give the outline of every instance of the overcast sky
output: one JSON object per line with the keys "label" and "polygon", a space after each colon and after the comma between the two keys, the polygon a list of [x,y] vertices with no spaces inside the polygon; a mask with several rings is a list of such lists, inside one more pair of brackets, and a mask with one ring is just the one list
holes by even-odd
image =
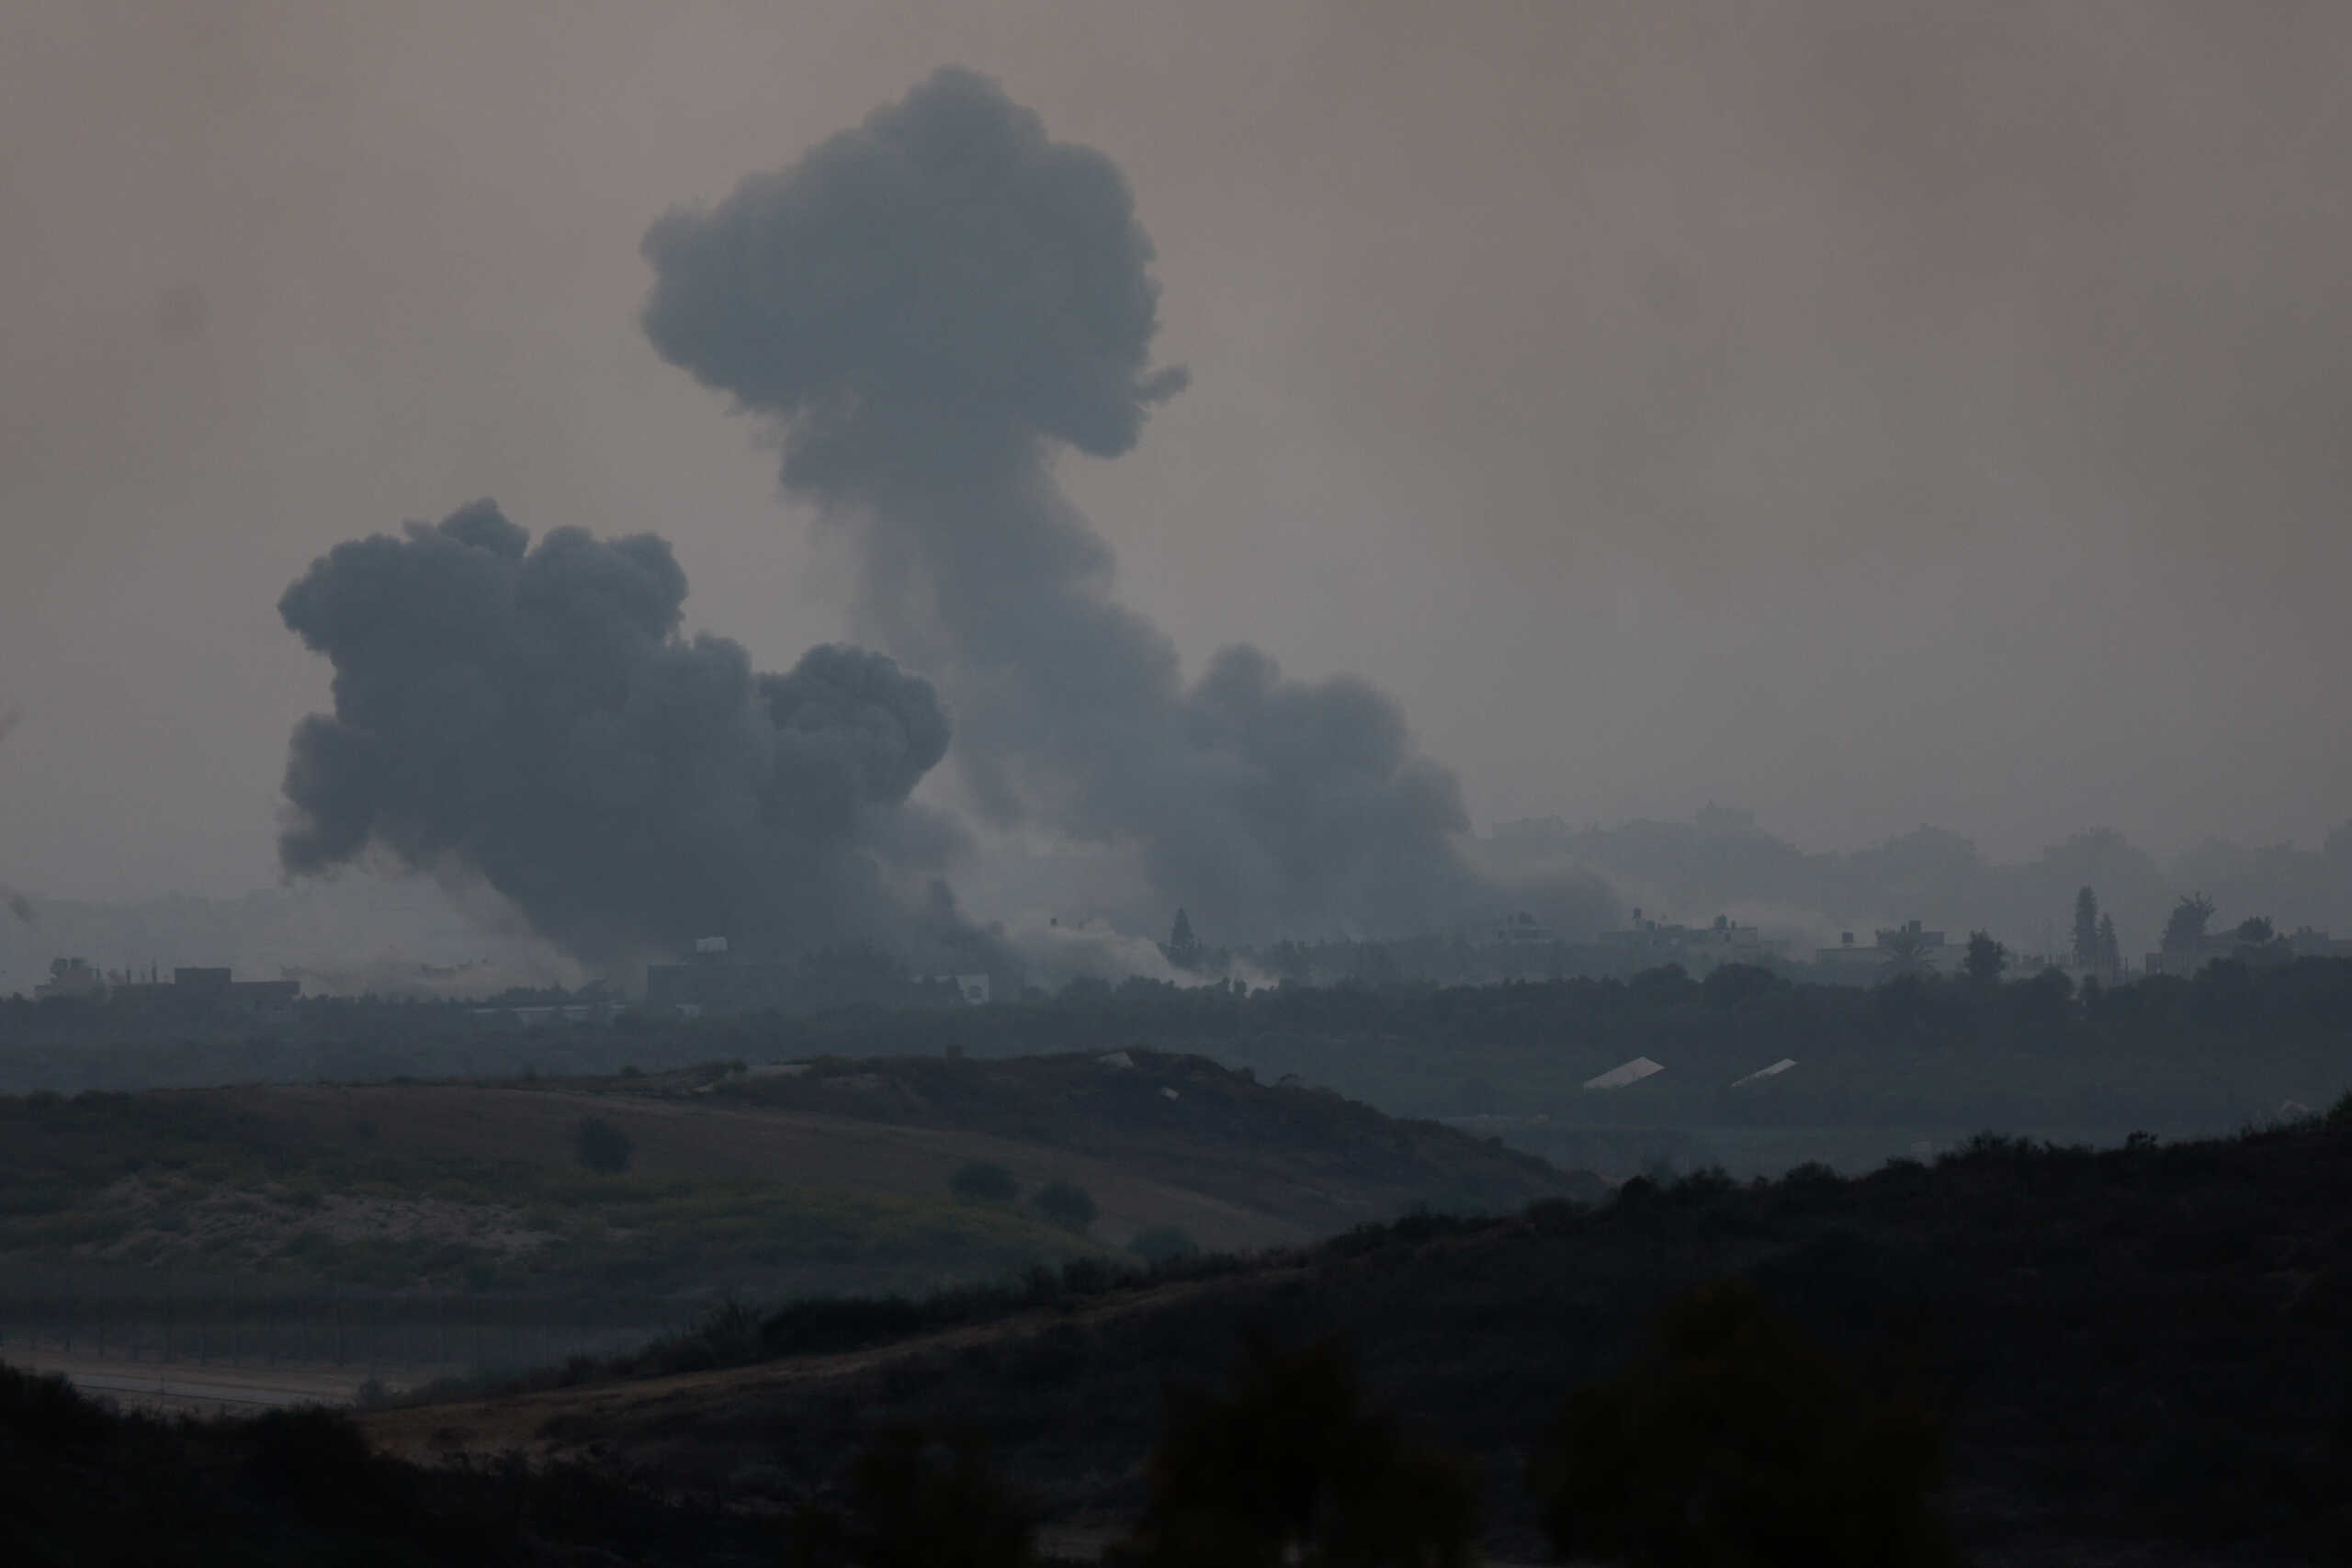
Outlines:
{"label": "overcast sky", "polygon": [[1984,7],[1877,1],[1431,4],[358,4],[21,0],[0,9],[0,697],[26,716],[0,747],[0,881],[62,897],[238,892],[274,882],[278,785],[290,725],[325,704],[325,671],[277,622],[279,592],[331,544],[492,495],[524,526],[663,533],[692,579],[689,623],[741,639],[771,670],[845,632],[846,556],[781,496],[761,433],[656,356],[639,328],[648,222],[790,159],[948,62],[970,65],[1125,169],[1160,260],[1161,359],[1193,377],[1125,457],[1066,460],[1065,481],[1120,553],[1122,593],[1169,628],[1194,669],[1223,641],[1252,639],[1301,676],[1356,671],[1398,695],[1427,750],[1459,770],[1475,819],[1679,815],[1718,799],[1813,848],[1851,847],[1932,820],[2013,857],[2082,826],[2109,824],[2163,850],[2207,836],[2310,842],[2352,813],[2352,550],[2342,518],[2352,475],[2352,113],[2342,87],[2352,6],[2078,0]]}

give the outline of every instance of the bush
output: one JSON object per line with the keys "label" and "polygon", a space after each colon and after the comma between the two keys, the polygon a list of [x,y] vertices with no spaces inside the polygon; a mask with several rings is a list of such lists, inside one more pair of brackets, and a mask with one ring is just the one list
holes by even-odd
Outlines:
{"label": "bush", "polygon": [[956,1171],[951,1181],[952,1190],[958,1199],[967,1202],[1011,1204],[1019,1201],[1019,1183],[1008,1168],[993,1162],[975,1160],[967,1163]]}
{"label": "bush", "polygon": [[634,1143],[626,1133],[603,1118],[592,1116],[582,1119],[574,1132],[574,1147],[581,1163],[592,1171],[601,1175],[616,1175],[628,1169],[633,1158]]}
{"label": "bush", "polygon": [[1201,1249],[1189,1233],[1178,1226],[1166,1225],[1148,1228],[1137,1233],[1127,1245],[1129,1250],[1148,1264],[1156,1266],[1163,1263],[1199,1256]]}
{"label": "bush", "polygon": [[841,1509],[806,1505],[787,1521],[782,1559],[793,1568],[1026,1568],[1035,1561],[1033,1507],[998,1475],[977,1438],[963,1433],[940,1438],[911,1427],[896,1427],[881,1433],[850,1465]]}
{"label": "bush", "polygon": [[1193,1568],[1196,1565],[1363,1564],[1369,1568],[1464,1568],[1476,1559],[1478,1511],[1475,1476],[1464,1461],[1409,1441],[1390,1415],[1368,1405],[1351,1359],[1330,1342],[1284,1352],[1261,1339],[1250,1341],[1224,1394],[1173,1389],[1167,1427],[1149,1461],[1148,1495],[1125,1559],[1138,1568]]}
{"label": "bush", "polygon": [[1037,1211],[1051,1222],[1073,1232],[1084,1233],[1099,1214],[1096,1203],[1085,1189],[1067,1180],[1057,1179],[1042,1188],[1032,1201]]}
{"label": "bush", "polygon": [[1934,1420],[1917,1403],[1871,1391],[1809,1342],[1744,1280],[1708,1285],[1668,1304],[1655,1324],[1651,1353],[1619,1375],[1577,1390],[1530,1465],[1529,1480],[1555,1552],[1564,1557],[1599,1557],[1637,1567],[1737,1561],[1762,1568],[1939,1568],[1955,1561],[1954,1548],[1932,1502],[1941,1457]]}

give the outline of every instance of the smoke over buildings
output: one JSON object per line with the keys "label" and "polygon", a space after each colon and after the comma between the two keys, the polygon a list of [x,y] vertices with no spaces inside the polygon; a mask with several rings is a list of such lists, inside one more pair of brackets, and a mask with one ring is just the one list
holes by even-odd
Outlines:
{"label": "smoke over buildings", "polygon": [[781,427],[785,487],[820,504],[859,545],[865,634],[943,682],[957,724],[956,761],[982,813],[1000,826],[1025,822],[1132,854],[1152,893],[1232,939],[1303,931],[1425,929],[1455,915],[1476,888],[1454,845],[1467,820],[1454,775],[1419,753],[1395,702],[1360,680],[1290,681],[1256,648],[1227,647],[1187,685],[1169,638],[1112,596],[1110,549],[1057,488],[1051,467],[1059,447],[1111,457],[1133,446],[1149,407],[1182,388],[1183,372],[1150,365],[1159,290],[1125,176],[1102,152],[1049,141],[1039,120],[979,75],[950,69],[779,171],[750,177],[715,208],[669,213],[643,242],[656,277],[643,325],[662,355]]}
{"label": "smoke over buildings", "polygon": [[949,725],[932,686],[879,655],[842,645],[813,648],[788,674],[756,673],[736,642],[679,634],[686,581],[665,542],[649,535],[602,542],[577,529],[556,529],[537,542],[484,500],[440,522],[341,545],[315,562],[279,604],[286,625],[334,666],[333,714],[309,716],[295,729],[284,787],[290,810],[279,853],[288,874],[320,873],[379,852],[412,869],[486,881],[555,944],[591,964],[611,965],[719,931],[757,951],[864,941],[932,952],[969,940],[932,874],[944,859],[953,836],[907,795],[946,750]]}

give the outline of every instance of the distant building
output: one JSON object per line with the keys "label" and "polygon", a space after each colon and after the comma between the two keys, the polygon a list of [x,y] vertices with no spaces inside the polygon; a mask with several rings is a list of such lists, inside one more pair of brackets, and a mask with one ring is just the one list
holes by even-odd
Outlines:
{"label": "distant building", "polygon": [[289,1013],[301,990],[299,979],[237,981],[229,967],[175,967],[169,981],[159,979],[153,969],[143,981],[128,970],[104,978],[79,958],[53,961],[51,984],[40,987],[36,996],[78,997],[106,1000],[113,1007],[193,1020],[277,1017]]}
{"label": "distant building", "polygon": [[801,1012],[853,1004],[916,1005],[954,1001],[980,1006],[990,999],[991,983],[986,973],[912,977],[878,955],[826,965],[808,956],[789,961],[748,960],[732,953],[725,937],[699,938],[689,962],[648,966],[644,998],[649,1010],[687,1018],[766,1011]]}
{"label": "distant building", "polygon": [[2337,939],[2324,931],[2305,926],[2298,928],[2287,940],[2294,955],[2298,957],[2352,957],[2352,938]]}
{"label": "distant building", "polygon": [[469,1014],[478,1025],[515,1028],[540,1027],[558,1023],[588,1026],[609,1023],[618,1005],[608,998],[587,1002],[547,1003],[504,1006],[489,1005],[471,1008]]}
{"label": "distant building", "polygon": [[1635,908],[1629,928],[1600,933],[1600,944],[1614,968],[1634,972],[1676,963],[1696,976],[1726,964],[1769,966],[1787,960],[1787,942],[1764,937],[1758,927],[1739,925],[1720,914],[1707,926],[1692,927],[1645,919],[1642,909]]}
{"label": "distant building", "polygon": [[985,974],[937,974],[923,977],[930,986],[950,989],[956,998],[968,1005],[987,1005],[991,998],[990,977]]}
{"label": "distant building", "polygon": [[710,962],[698,951],[694,963],[648,966],[645,997],[648,1009],[688,1017],[741,1013],[786,1008],[797,1000],[799,972],[794,965],[777,963]]}
{"label": "distant building", "polygon": [[1830,980],[1868,985],[1898,972],[1907,961],[1915,972],[1948,976],[1959,974],[1965,965],[1966,944],[1950,942],[1945,931],[1926,930],[1920,920],[1914,919],[1897,927],[1876,930],[1870,946],[1857,944],[1853,931],[1842,931],[1838,945],[1815,949],[1815,964]]}
{"label": "distant building", "polygon": [[36,987],[35,998],[40,1000],[101,1000],[107,996],[107,987],[102,976],[84,957],[54,958],[50,967],[48,981]]}
{"label": "distant building", "polygon": [[1553,928],[1532,914],[1522,911],[1506,918],[1489,931],[1489,941],[1503,946],[1536,946],[1552,944],[1558,940]]}
{"label": "distant building", "polygon": [[2352,956],[2352,941],[2342,941],[2309,927],[2301,927],[2291,936],[2275,937],[2267,942],[2248,941],[2234,930],[2199,934],[2195,941],[2148,953],[2145,973],[2191,978],[2215,961],[2233,960],[2258,966],[2283,964],[2300,957]]}

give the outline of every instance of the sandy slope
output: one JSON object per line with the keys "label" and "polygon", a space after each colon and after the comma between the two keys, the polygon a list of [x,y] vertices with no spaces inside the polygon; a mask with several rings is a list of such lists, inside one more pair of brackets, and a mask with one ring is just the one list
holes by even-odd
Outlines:
{"label": "sandy slope", "polygon": [[1002,1163],[1029,1188],[1057,1178],[1075,1181],[1093,1195],[1101,1213],[1092,1234],[1116,1245],[1146,1226],[1178,1224],[1210,1249],[1249,1249],[1302,1242],[1313,1233],[1303,1224],[1134,1173],[1084,1154],[975,1133],[911,1126],[779,1109],[735,1108],[675,1098],[462,1085],[269,1087],[232,1091],[241,1108],[299,1132],[348,1137],[360,1123],[373,1126],[368,1146],[382,1153],[571,1165],[571,1133],[582,1117],[594,1113],[619,1126],[635,1142],[634,1175],[771,1181],[942,1201],[956,1168],[974,1159]]}
{"label": "sandy slope", "polygon": [[[796,1357],[748,1366],[363,1413],[356,1419],[378,1448],[421,1461],[463,1454],[487,1456],[514,1452],[551,1459],[578,1447],[593,1447],[600,1433],[687,1416],[707,1404],[865,1373],[891,1363],[992,1342],[1024,1337],[1061,1325],[1098,1325],[1136,1313],[1159,1310],[1219,1285],[1214,1280],[1183,1280],[1121,1292],[1080,1308],[1028,1311],[994,1322],[922,1334],[856,1351]],[[1259,1283],[1281,1279],[1290,1271],[1276,1269],[1253,1275]]]}

